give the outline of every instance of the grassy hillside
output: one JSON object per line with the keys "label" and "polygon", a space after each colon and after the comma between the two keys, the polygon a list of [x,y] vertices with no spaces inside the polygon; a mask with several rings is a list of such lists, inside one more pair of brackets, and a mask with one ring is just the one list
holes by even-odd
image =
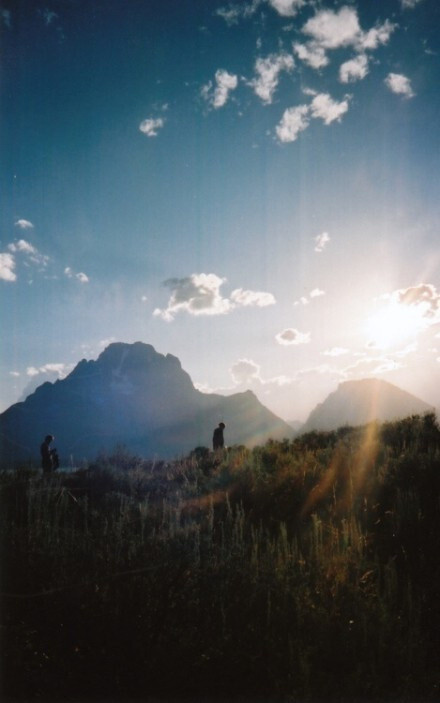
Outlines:
{"label": "grassy hillside", "polygon": [[291,442],[271,442],[251,450],[236,446],[217,458],[201,447],[179,462],[147,463],[121,450],[77,472],[46,477],[28,468],[0,474],[2,535],[2,697],[31,700],[235,699],[278,701],[329,700],[437,700],[440,681],[440,607],[437,588],[440,581],[440,431],[432,414],[393,423],[304,435]]}

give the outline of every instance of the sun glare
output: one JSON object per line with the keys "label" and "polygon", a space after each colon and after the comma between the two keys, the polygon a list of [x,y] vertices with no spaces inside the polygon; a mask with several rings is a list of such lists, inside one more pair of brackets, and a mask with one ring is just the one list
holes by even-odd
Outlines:
{"label": "sun glare", "polygon": [[389,305],[370,317],[366,323],[366,331],[369,343],[380,348],[388,348],[396,346],[416,336],[425,326],[425,322],[423,316],[423,312],[419,306],[409,306],[396,303],[390,303]]}

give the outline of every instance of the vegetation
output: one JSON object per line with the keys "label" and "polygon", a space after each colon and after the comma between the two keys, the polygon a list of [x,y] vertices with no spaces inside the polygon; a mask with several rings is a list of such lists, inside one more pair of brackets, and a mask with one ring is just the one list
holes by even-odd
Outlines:
{"label": "vegetation", "polygon": [[433,414],[392,423],[303,435],[294,441],[270,442],[253,450],[238,446],[216,456],[201,447],[177,462],[142,461],[121,449],[76,472],[45,476],[31,468],[3,472],[0,477],[2,544],[2,682],[4,698],[30,700],[242,699],[275,701],[338,700],[434,700],[439,697],[440,671],[439,539],[440,529],[440,431]]}

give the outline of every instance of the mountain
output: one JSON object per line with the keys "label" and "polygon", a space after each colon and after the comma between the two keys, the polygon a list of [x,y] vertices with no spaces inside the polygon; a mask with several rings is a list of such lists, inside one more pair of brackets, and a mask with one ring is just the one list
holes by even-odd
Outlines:
{"label": "mountain", "polygon": [[296,420],[286,420],[287,424],[292,428],[295,434],[299,433],[303,425],[304,424],[300,421]]}
{"label": "mountain", "polygon": [[101,450],[112,451],[117,444],[124,444],[129,450],[146,457],[170,458],[186,453],[197,446],[210,446],[213,430],[221,420],[225,422],[225,443],[253,445],[263,442],[270,437],[277,439],[292,436],[292,430],[286,423],[263,406],[252,392],[239,393],[226,397],[215,394],[204,394],[198,391],[176,357],[157,353],[151,345],[138,342],[133,344],[111,343],[95,361],[82,360],[65,379],[43,384],[23,402],[16,403],[0,415],[0,462],[37,458],[40,445],[45,435],[52,434],[62,462],[93,458]]}
{"label": "mountain", "polygon": [[374,420],[389,421],[417,414],[431,412],[435,409],[415,396],[387,382],[377,379],[365,379],[361,380],[344,382],[320,404],[311,412],[306,422],[301,429],[301,433],[316,430],[332,430],[345,425],[357,426],[362,425]]}

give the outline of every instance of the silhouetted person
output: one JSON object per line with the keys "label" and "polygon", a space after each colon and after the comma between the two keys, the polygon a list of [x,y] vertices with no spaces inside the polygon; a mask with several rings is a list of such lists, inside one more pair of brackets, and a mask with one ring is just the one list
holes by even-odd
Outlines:
{"label": "silhouetted person", "polygon": [[48,473],[58,468],[59,464],[58,454],[56,449],[51,449],[50,446],[54,438],[52,435],[47,435],[44,440],[40,447],[41,458],[41,462],[42,468],[44,473]]}
{"label": "silhouetted person", "polygon": [[213,450],[215,451],[219,449],[223,449],[224,445],[224,440],[223,431],[226,425],[222,422],[220,422],[217,428],[215,428],[213,435]]}

